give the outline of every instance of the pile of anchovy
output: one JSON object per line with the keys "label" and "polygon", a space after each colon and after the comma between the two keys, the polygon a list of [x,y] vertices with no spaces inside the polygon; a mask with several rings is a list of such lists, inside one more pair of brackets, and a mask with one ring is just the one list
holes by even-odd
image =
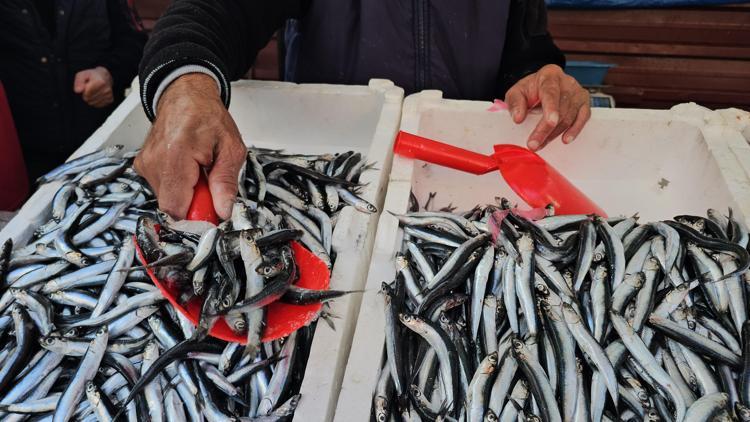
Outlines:
{"label": "pile of anchovy", "polygon": [[[271,150],[251,149],[240,179],[240,196],[233,207],[231,219],[217,226],[195,222],[176,222],[159,212],[150,186],[131,168],[134,153],[123,153],[121,146],[109,147],[68,162],[42,177],[39,183],[62,182],[51,203],[51,218],[37,229],[28,244],[14,248],[10,240],[4,244],[0,253],[0,413],[2,421],[39,420],[65,421],[150,420],[184,421],[287,420],[294,414],[316,323],[299,329],[282,340],[261,343],[267,305],[276,301],[298,304],[324,302],[347,292],[307,290],[294,285],[298,271],[289,242],[296,239],[331,268],[336,257],[330,242],[338,211],[348,204],[369,213],[377,210],[357,195],[359,174],[369,167],[359,153],[314,156],[290,155]],[[203,301],[197,328],[171,306],[151,281],[145,269],[151,269],[184,303],[198,298]],[[221,316],[236,333],[247,337],[247,346],[216,340],[207,333]],[[331,324],[324,305],[320,316]]]}
{"label": "pile of anchovy", "polygon": [[709,209],[707,217],[681,215],[669,220],[639,225],[637,217],[608,219],[584,215],[546,216],[536,221],[503,201],[497,206],[478,207],[466,213],[415,211],[397,217],[403,230],[403,249],[396,257],[397,279],[382,286],[385,303],[385,360],[374,392],[372,417],[376,420],[469,421],[678,421],[750,420],[750,323],[747,319],[748,264],[748,232],[741,220]]}

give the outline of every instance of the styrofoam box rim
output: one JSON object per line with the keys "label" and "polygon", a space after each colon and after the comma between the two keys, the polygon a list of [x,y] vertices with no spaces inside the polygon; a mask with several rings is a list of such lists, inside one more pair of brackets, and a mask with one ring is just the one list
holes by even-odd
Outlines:
{"label": "styrofoam box rim", "polygon": [[[401,237],[398,222],[388,211],[401,212],[406,210],[416,161],[395,155],[387,193],[377,232],[365,289],[367,295],[362,301],[338,405],[334,417],[335,421],[367,420],[370,416],[373,392],[382,363],[384,335],[383,302],[379,294],[374,294],[382,282],[391,280],[396,276],[392,258],[400,246]],[[716,112],[691,104],[685,104],[670,110],[612,109],[593,109],[593,116],[597,119],[643,122],[647,121],[658,122],[681,121],[700,129],[710,151],[718,163],[721,174],[743,215],[750,218],[750,147],[738,129],[729,121],[720,117],[720,112]],[[409,132],[418,133],[422,113],[431,109],[436,109],[485,113],[492,103],[480,101],[450,100],[443,99],[441,91],[427,90],[407,97],[404,102],[400,129]]]}
{"label": "styrofoam box rim", "polygon": [[[368,183],[361,195],[381,209],[390,171],[392,142],[400,123],[403,90],[387,80],[373,79],[365,86],[353,86],[318,84],[299,84],[283,82],[245,80],[233,83],[234,93],[243,90],[276,90],[282,95],[311,94],[372,97],[376,95],[381,97],[380,115],[375,126],[367,155],[368,161],[377,163],[376,169],[363,174],[362,183]],[[353,294],[331,303],[331,312],[341,318],[334,332],[324,323],[318,324],[312,345],[306,373],[301,389],[302,397],[295,420],[330,420],[334,411],[356,317],[362,296]],[[364,283],[379,214],[365,215],[347,206],[341,211],[333,238],[333,247],[338,253],[337,261],[332,270],[331,287],[348,290],[359,290]],[[51,200],[61,183],[50,183],[38,189],[0,233],[0,241],[10,238],[24,243],[29,239],[34,228],[49,218]],[[75,158],[99,149],[140,105],[137,82],[133,82],[130,93],[108,118],[69,159]]]}

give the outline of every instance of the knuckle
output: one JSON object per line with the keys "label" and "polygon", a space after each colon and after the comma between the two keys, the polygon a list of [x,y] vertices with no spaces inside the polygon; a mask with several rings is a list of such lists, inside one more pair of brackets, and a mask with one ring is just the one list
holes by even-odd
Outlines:
{"label": "knuckle", "polygon": [[236,186],[237,182],[237,174],[231,169],[223,167],[217,168],[211,173],[211,178],[214,183],[230,186]]}

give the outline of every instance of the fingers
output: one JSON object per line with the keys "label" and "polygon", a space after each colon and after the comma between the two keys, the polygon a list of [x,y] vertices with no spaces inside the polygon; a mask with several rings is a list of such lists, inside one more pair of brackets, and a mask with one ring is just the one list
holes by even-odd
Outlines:
{"label": "fingers", "polygon": [[113,94],[110,89],[102,94],[94,98],[89,101],[86,101],[88,105],[97,108],[101,108],[106,107],[113,103],[114,99]]}
{"label": "fingers", "polygon": [[560,86],[558,77],[550,75],[541,77],[538,84],[539,94],[543,111],[543,116],[528,138],[528,148],[535,151],[543,147],[550,138],[551,135],[560,122]]}
{"label": "fingers", "polygon": [[76,73],[74,80],[74,84],[73,89],[75,93],[80,94],[84,91],[85,87],[91,76],[91,71],[86,70]]}
{"label": "fingers", "polygon": [[91,78],[86,84],[82,95],[84,99],[87,103],[94,102],[107,94],[108,87],[104,81],[97,79]]}
{"label": "fingers", "polygon": [[579,111],[574,122],[568,129],[563,136],[563,143],[568,144],[574,141],[575,139],[580,133],[582,129],[591,116],[590,104],[587,102]]}
{"label": "fingers", "polygon": [[231,215],[231,209],[237,195],[238,189],[237,178],[242,165],[244,165],[246,156],[246,147],[242,142],[238,135],[228,135],[221,141],[217,147],[217,152],[214,163],[208,175],[209,188],[213,197],[214,207],[218,215],[223,219],[228,219]]}
{"label": "fingers", "polygon": [[534,74],[528,76],[520,81],[507,92],[506,98],[515,122],[520,123],[527,115],[530,108],[534,107],[538,100],[541,104],[543,115],[529,136],[527,143],[528,148],[533,151],[541,149],[549,142],[562,134],[564,143],[570,143],[576,138],[591,115],[589,93],[582,88],[574,78],[565,74],[559,66],[553,65],[547,65]]}
{"label": "fingers", "polygon": [[155,191],[158,198],[159,208],[169,214],[176,219],[184,219],[186,215],[193,196],[193,188],[197,182],[200,168],[199,164],[187,154],[178,153],[168,154],[155,153],[151,150],[144,148],[135,159],[134,167],[137,172],[146,178]]}
{"label": "fingers", "polygon": [[518,124],[525,120],[528,110],[528,106],[529,102],[524,92],[524,87],[521,85],[516,85],[506,92],[505,101],[509,108],[513,121]]}

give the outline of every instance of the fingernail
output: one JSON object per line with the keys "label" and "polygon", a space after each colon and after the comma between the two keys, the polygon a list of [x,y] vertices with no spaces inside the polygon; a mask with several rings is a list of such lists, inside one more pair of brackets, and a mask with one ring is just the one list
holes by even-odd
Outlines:
{"label": "fingernail", "polygon": [[548,121],[552,124],[557,124],[559,121],[559,115],[557,112],[553,112],[549,114]]}
{"label": "fingernail", "polygon": [[540,142],[536,140],[531,140],[528,142],[528,146],[530,150],[534,151],[538,149],[540,145]]}
{"label": "fingernail", "polygon": [[516,108],[512,110],[511,113],[513,120],[517,122],[519,120],[520,116],[520,110]]}
{"label": "fingernail", "polygon": [[568,144],[573,142],[575,140],[575,136],[569,136],[565,138],[564,143]]}

